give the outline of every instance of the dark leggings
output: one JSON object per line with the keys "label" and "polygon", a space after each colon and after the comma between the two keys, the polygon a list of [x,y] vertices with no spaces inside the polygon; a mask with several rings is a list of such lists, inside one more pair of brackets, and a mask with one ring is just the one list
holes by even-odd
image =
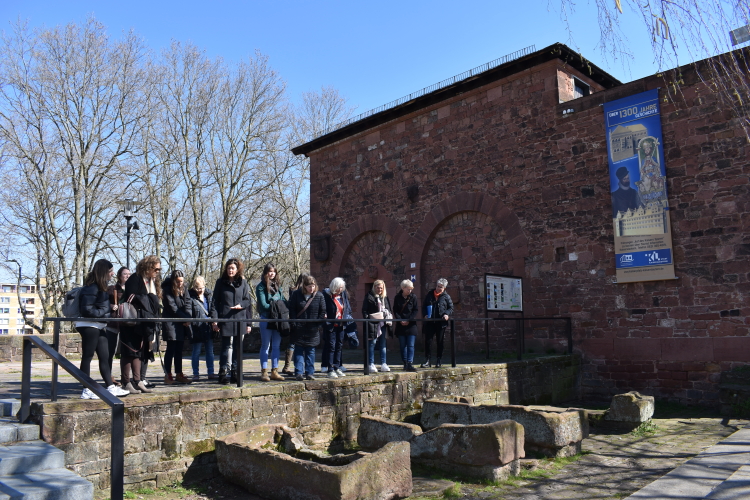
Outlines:
{"label": "dark leggings", "polygon": [[175,375],[182,373],[182,354],[184,346],[184,340],[167,340],[167,346],[165,356],[165,369],[166,373],[171,373],[172,361],[174,360]]}
{"label": "dark leggings", "polygon": [[80,365],[81,371],[90,376],[90,368],[91,362],[95,353],[97,354],[100,373],[107,387],[113,385],[109,363],[109,341],[106,330],[93,327],[76,327],[82,338],[82,357]]}
{"label": "dark leggings", "polygon": [[119,332],[113,331],[107,329],[105,332],[107,337],[108,343],[108,362],[110,370],[110,374],[112,372],[113,362],[116,351],[119,336]]}

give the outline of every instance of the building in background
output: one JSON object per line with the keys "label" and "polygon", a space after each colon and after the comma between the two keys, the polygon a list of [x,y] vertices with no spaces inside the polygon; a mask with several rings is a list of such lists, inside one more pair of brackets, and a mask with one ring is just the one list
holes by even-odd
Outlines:
{"label": "building in background", "polygon": [[37,286],[33,284],[20,284],[20,291],[18,283],[0,283],[0,335],[27,334],[35,333],[33,329],[24,323],[22,308],[26,309],[28,318],[32,318],[36,324],[41,324],[44,313],[38,293]]}

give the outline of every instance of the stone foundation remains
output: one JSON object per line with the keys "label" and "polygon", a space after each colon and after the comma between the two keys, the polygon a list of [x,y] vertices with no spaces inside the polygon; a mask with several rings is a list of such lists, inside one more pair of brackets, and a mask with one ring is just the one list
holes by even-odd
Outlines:
{"label": "stone foundation remains", "polygon": [[215,440],[219,472],[229,480],[243,487],[251,493],[273,500],[389,500],[409,497],[412,491],[412,480],[408,442],[390,442],[373,453],[359,453],[329,457],[318,455],[312,457],[315,461],[297,458],[274,448],[295,441],[296,432],[284,425],[262,425]]}
{"label": "stone foundation remains", "polygon": [[523,426],[525,439],[524,444],[526,455],[540,454],[549,457],[567,457],[581,452],[581,441],[589,435],[589,424],[586,410],[549,407],[529,407],[509,405],[473,405],[432,399],[425,402],[422,413],[422,426],[426,429],[433,429],[447,423],[484,424],[505,420],[513,420]]}
{"label": "stone foundation remains", "polygon": [[362,415],[358,435],[358,444],[367,450],[380,448],[391,442],[408,441],[411,446],[411,457],[414,462],[449,472],[492,481],[504,480],[519,473],[520,469],[520,458],[524,458],[524,428],[519,424],[509,420],[477,425],[444,424],[434,429],[424,432],[416,425]]}

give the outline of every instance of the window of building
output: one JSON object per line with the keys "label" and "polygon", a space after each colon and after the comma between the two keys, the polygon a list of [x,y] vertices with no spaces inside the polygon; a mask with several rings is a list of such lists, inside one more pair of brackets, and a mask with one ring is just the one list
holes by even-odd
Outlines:
{"label": "window of building", "polygon": [[0,314],[9,314],[10,310],[10,308],[0,308]]}
{"label": "window of building", "polygon": [[3,285],[2,287],[2,291],[5,293],[10,293],[14,291],[13,288],[15,288],[11,285]]}
{"label": "window of building", "polygon": [[21,304],[30,305],[36,304],[35,303],[35,299],[33,298],[21,298]]}
{"label": "window of building", "polygon": [[0,335],[7,335],[9,334],[9,330],[7,329],[0,329]]}
{"label": "window of building", "polygon": [[589,95],[591,93],[590,86],[583,82],[573,77],[574,87],[574,99]]}
{"label": "window of building", "polygon": [[0,297],[0,303],[10,303],[10,297]]}
{"label": "window of building", "polygon": [[0,318],[0,325],[9,325],[9,319],[7,318]]}

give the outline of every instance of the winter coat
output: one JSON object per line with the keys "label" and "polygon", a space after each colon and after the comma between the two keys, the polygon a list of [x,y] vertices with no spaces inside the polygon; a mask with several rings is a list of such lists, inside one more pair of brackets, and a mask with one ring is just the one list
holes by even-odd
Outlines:
{"label": "winter coat", "polygon": [[110,318],[110,313],[109,298],[107,292],[99,289],[97,283],[82,287],[79,296],[79,312],[81,317],[88,318]]}
{"label": "winter coat", "polygon": [[265,282],[261,281],[256,287],[256,295],[257,311],[259,315],[265,318],[270,318],[270,301],[285,300],[282,289],[280,287],[275,294],[269,294]]}
{"label": "winter coat", "polygon": [[[377,296],[370,290],[365,298],[362,309],[363,319],[369,319],[371,314],[379,311]],[[368,339],[376,339],[379,326],[379,322],[369,322],[365,324],[365,332]],[[383,305],[383,309],[393,312],[390,302],[387,296],[382,299]],[[393,335],[393,331],[392,326],[383,325],[383,334]]]}
{"label": "winter coat", "polygon": [[[118,282],[115,285],[109,286],[107,292],[109,297],[110,309],[112,317],[116,317],[116,312],[111,310],[111,306],[117,303],[118,305],[126,300],[124,288],[124,286]],[[116,322],[111,322],[107,324],[107,329],[113,332],[120,332],[120,323]],[[115,301],[115,291],[117,294],[117,301]]]}
{"label": "winter coat", "polygon": [[[163,306],[163,317],[176,318],[193,318],[193,303],[188,293],[174,295],[172,288],[172,280],[168,278],[162,282]],[[183,341],[192,337],[192,331],[189,323],[187,327],[181,322],[164,322],[162,328],[162,338],[166,341]]]}
{"label": "winter coat", "polygon": [[[146,286],[142,277],[134,272],[126,282],[124,297],[126,301],[133,294],[135,299],[131,302],[138,312],[138,318],[157,318],[161,317],[159,310],[159,298],[156,294],[148,293]],[[123,340],[128,339],[135,341],[142,338],[147,338],[154,334],[157,330],[157,323],[153,322],[140,322],[133,326],[121,325],[121,332],[123,335]]]}
{"label": "winter coat", "polygon": [[294,325],[292,336],[292,341],[296,346],[311,347],[316,347],[320,342],[320,335],[319,331],[324,321],[318,322],[296,322],[295,319],[315,319],[326,320],[326,309],[325,300],[321,292],[316,292],[308,308],[300,315],[307,301],[301,290],[296,290],[292,295],[289,300],[290,319]]}
{"label": "winter coat", "polygon": [[[230,282],[226,279],[220,278],[216,283],[213,296],[214,306],[217,314],[217,318],[230,319],[245,319],[252,316],[252,309],[248,282],[243,278]],[[220,331],[222,336],[236,336],[246,333],[247,322],[239,322],[237,323],[219,323]],[[237,304],[241,305],[243,309],[230,309]]]}
{"label": "winter coat", "polygon": [[189,294],[193,302],[193,318],[202,318],[207,317],[208,321],[204,323],[191,323],[193,334],[192,343],[202,343],[212,341],[212,334],[213,332],[210,320],[218,318],[213,301],[213,292],[209,289],[204,289],[204,297],[209,306],[207,306],[199,299],[196,291],[190,288]]}
{"label": "winter coat", "polygon": [[[427,318],[427,306],[433,306],[432,314],[431,318],[440,318],[444,315],[452,316],[453,312],[453,303],[449,293],[444,292],[435,299],[434,293],[434,289],[428,292],[423,303],[423,317]],[[448,321],[442,320],[439,322],[425,322],[425,327],[444,328],[448,326]]]}
{"label": "winter coat", "polygon": [[342,326],[348,324],[353,317],[353,314],[347,291],[345,289],[341,295],[341,300],[343,307],[342,316],[342,320],[335,321],[337,310],[332,293],[328,287],[323,292],[326,305],[326,315],[329,320],[324,326],[325,331],[328,332],[332,331],[334,325]]}
{"label": "winter coat", "polygon": [[[417,317],[419,309],[417,296],[413,292],[405,298],[402,292],[399,292],[394,299],[394,308],[393,313],[395,320],[395,336],[402,336],[417,335],[417,323],[413,320]],[[408,326],[401,325],[401,321],[409,321]]]}

